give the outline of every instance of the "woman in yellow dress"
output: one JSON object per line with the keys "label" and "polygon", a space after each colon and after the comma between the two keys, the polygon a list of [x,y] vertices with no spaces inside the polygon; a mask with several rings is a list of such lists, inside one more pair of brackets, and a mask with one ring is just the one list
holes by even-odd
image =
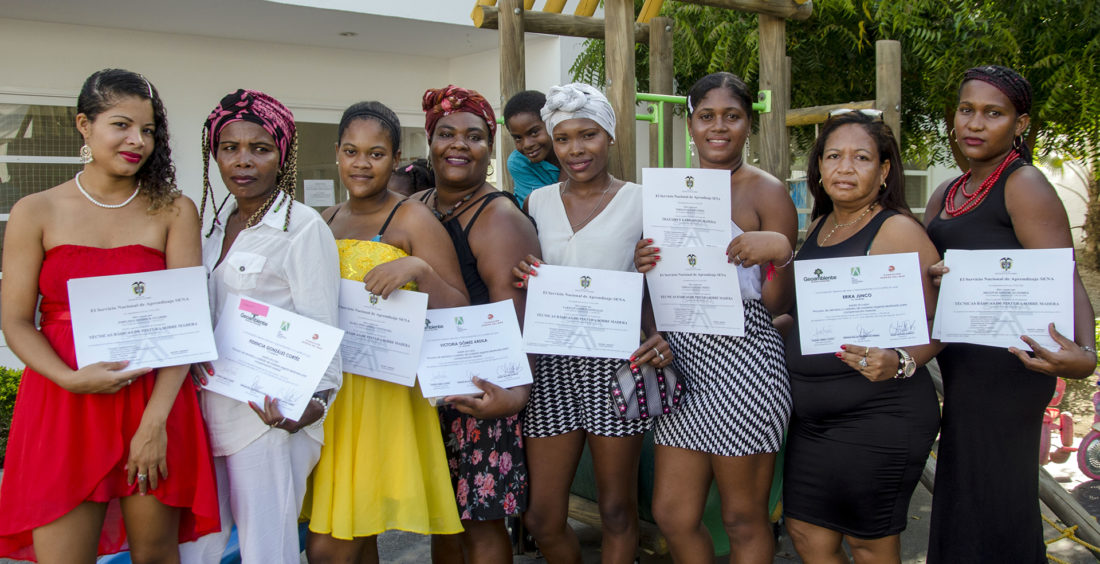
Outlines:
{"label": "woman in yellow dress", "polygon": [[[307,555],[310,562],[377,562],[377,534],[392,528],[424,534],[453,534],[463,531],[455,503],[436,409],[425,400],[418,389],[345,372],[343,385],[325,420],[325,444],[312,477],[302,516],[310,520]],[[405,200],[385,188],[400,156],[400,128],[397,116],[380,102],[360,102],[347,109],[340,122],[337,149],[339,174],[349,194],[349,200],[322,212],[338,242],[342,278],[364,282],[364,290],[385,297],[398,288],[427,292],[429,309],[469,305],[456,254],[444,229],[422,202]]]}

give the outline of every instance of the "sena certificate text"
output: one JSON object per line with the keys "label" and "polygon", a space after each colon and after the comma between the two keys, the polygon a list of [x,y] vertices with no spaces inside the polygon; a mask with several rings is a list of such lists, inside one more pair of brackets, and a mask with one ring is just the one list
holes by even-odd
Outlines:
{"label": "sena certificate text", "polygon": [[1074,261],[1071,248],[1052,249],[964,250],[947,249],[944,262],[950,271],[942,277],[933,333],[933,337],[945,342],[960,342],[1005,348],[1013,346],[1026,350],[1031,348],[1019,338],[1026,334],[1044,348],[1057,350],[1061,347],[1049,336],[1048,324],[1053,322],[1060,333],[1071,338],[1074,334],[1073,307],[1074,303],[1073,276]]}
{"label": "sena certificate text", "polygon": [[387,381],[407,386],[414,386],[424,333],[428,296],[424,293],[397,289],[386,299],[365,290],[363,282],[342,279],[339,300],[339,325],[345,332],[341,347],[341,358],[344,372]]}
{"label": "sena certificate text", "polygon": [[103,361],[129,361],[132,368],[144,367],[157,368],[212,360],[218,356],[211,328],[204,267],[190,267],[128,274],[72,279],[68,282],[75,350],[78,368]]}
{"label": "sena certificate text", "polygon": [[745,321],[737,267],[729,262],[723,247],[664,247],[662,251],[662,258],[646,276],[658,330],[737,336],[745,336]]}
{"label": "sena certificate text", "polygon": [[672,168],[644,168],[643,173],[643,221],[645,237],[654,239],[654,244],[661,248],[707,246],[726,248],[731,239],[730,210],[730,174],[729,170]]}
{"label": "sena certificate text", "polygon": [[529,353],[627,359],[639,346],[643,276],[638,273],[585,268],[542,265],[529,280],[523,336],[525,351]]}

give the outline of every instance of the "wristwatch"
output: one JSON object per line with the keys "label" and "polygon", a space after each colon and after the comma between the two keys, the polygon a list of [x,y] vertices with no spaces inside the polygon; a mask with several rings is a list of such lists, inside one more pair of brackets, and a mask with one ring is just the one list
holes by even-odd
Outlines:
{"label": "wristwatch", "polygon": [[899,358],[899,365],[895,378],[910,378],[915,372],[917,367],[915,362],[911,355],[903,348],[896,348],[895,351]]}

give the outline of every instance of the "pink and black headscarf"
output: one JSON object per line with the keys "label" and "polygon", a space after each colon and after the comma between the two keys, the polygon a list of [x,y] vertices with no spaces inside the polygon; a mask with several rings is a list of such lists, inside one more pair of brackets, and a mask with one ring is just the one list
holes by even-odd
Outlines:
{"label": "pink and black headscarf", "polygon": [[213,110],[205,122],[205,129],[211,155],[215,155],[221,132],[228,124],[237,121],[248,121],[259,125],[273,137],[280,154],[280,166],[286,163],[295,131],[294,117],[291,111],[276,99],[260,91],[243,89],[238,89],[236,92],[226,95]]}
{"label": "pink and black headscarf", "polygon": [[457,112],[468,112],[479,116],[485,121],[489,131],[490,139],[490,145],[496,133],[497,125],[495,114],[490,103],[476,91],[462,88],[449,84],[446,88],[438,89],[429,89],[425,92],[422,103],[422,107],[426,115],[425,129],[430,138],[439,119]]}

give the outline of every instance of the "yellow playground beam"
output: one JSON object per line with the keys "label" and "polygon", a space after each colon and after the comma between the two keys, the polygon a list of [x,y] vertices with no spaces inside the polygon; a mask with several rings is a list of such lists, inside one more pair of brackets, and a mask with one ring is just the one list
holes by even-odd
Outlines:
{"label": "yellow playground beam", "polygon": [[639,23],[649,23],[650,20],[658,15],[663,4],[663,0],[645,0],[644,4],[641,9],[636,21]]}
{"label": "yellow playground beam", "polygon": [[567,1],[568,0],[547,0],[542,12],[552,13],[556,13],[561,14]]}
{"label": "yellow playground beam", "polygon": [[534,6],[535,0],[524,0],[524,10],[528,10],[527,11],[531,10]]}
{"label": "yellow playground beam", "polygon": [[592,17],[598,5],[599,0],[580,0],[574,14],[579,16]]}

